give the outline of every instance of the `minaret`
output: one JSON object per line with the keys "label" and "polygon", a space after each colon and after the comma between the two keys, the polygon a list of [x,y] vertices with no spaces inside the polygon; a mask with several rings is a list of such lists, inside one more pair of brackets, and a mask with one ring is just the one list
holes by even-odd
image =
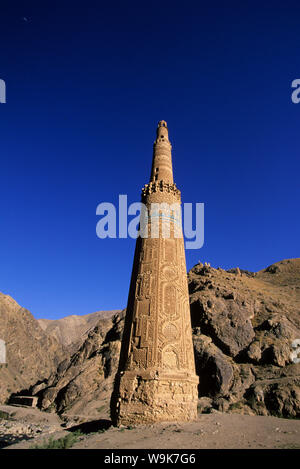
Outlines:
{"label": "minaret", "polygon": [[[154,144],[153,159],[150,182],[142,190],[142,201],[147,208],[148,219],[145,218],[144,237],[137,238],[118,370],[116,376],[111,401],[111,417],[115,425],[130,425],[140,423],[151,423],[159,421],[189,421],[197,418],[197,386],[199,380],[195,373],[195,369],[184,244],[182,232],[180,212],[181,195],[173,181],[171,146],[168,136],[168,129],[165,121],[159,121],[157,131],[157,136]],[[167,204],[172,207],[169,213],[162,205],[158,208],[155,204]],[[169,225],[169,232],[162,227]]]}

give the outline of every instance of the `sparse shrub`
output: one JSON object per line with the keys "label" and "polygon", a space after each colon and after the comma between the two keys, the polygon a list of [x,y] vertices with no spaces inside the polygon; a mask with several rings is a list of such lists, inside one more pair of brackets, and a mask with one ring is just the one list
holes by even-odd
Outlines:
{"label": "sparse shrub", "polygon": [[9,414],[6,412],[0,410],[0,419],[2,419],[9,420],[10,418]]}
{"label": "sparse shrub", "polygon": [[73,432],[74,433],[69,433],[65,436],[56,440],[52,437],[47,441],[44,440],[42,444],[38,445],[38,444],[32,446],[30,449],[68,449],[72,447],[79,439],[79,437],[83,435],[82,434],[79,429],[79,431]]}
{"label": "sparse shrub", "polygon": [[242,409],[244,405],[243,402],[239,401],[238,402],[232,403],[229,408],[229,410],[240,409]]}

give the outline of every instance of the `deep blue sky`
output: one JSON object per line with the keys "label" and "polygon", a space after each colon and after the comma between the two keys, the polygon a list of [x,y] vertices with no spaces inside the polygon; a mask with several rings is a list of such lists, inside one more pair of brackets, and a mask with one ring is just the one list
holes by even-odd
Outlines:
{"label": "deep blue sky", "polygon": [[128,202],[139,201],[141,188],[149,178],[155,129],[159,119],[167,120],[172,144],[175,179],[185,202],[205,202],[205,243],[203,249],[186,251],[188,269],[200,260],[225,268],[237,266],[255,271],[284,258],[299,257],[300,222],[299,217],[300,196],[299,191],[300,165],[299,154],[300,106],[291,102],[291,81],[300,77],[300,3],[295,1],[237,1],[90,2],[84,1],[1,2],[0,27],[0,76],[7,84],[7,104],[0,104],[0,291],[12,296],[37,317],[53,318],[126,306],[135,240],[101,240],[96,237],[96,207],[101,201],[117,202],[119,194],[128,194]]}

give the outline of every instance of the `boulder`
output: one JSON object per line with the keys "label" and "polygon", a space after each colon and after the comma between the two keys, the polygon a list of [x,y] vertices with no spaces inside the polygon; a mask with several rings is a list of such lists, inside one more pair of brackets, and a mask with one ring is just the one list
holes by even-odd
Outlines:
{"label": "boulder", "polygon": [[199,327],[204,334],[211,337],[213,341],[224,353],[234,357],[249,346],[255,337],[255,333],[250,319],[253,314],[253,308],[242,300],[232,292],[225,292],[221,297],[217,297],[207,294],[197,298],[191,305],[191,311],[193,326]]}
{"label": "boulder", "polygon": [[193,337],[196,365],[196,371],[200,378],[199,385],[199,395],[212,397],[229,395],[228,394],[233,378],[233,369],[229,358],[224,355],[212,342],[210,338],[204,335],[198,335]]}

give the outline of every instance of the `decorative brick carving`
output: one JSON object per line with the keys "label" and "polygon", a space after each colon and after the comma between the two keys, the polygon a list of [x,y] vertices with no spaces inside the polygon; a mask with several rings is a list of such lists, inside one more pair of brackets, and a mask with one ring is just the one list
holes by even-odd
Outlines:
{"label": "decorative brick carving", "polygon": [[[136,248],[119,364],[111,400],[111,417],[115,425],[125,424],[148,423],[158,421],[184,421],[196,419],[197,413],[197,392],[198,378],[195,371],[184,246],[180,219],[177,212],[165,213],[162,209],[155,213],[151,212],[152,203],[167,203],[172,205],[180,203],[181,195],[173,181],[171,150],[166,122],[160,120],[157,131],[157,138],[155,142],[150,182],[142,190],[142,200],[147,206],[149,216],[148,223],[148,235],[156,222],[158,230],[158,237],[138,238]],[[170,224],[169,238],[165,236],[164,227],[166,223]]]}

